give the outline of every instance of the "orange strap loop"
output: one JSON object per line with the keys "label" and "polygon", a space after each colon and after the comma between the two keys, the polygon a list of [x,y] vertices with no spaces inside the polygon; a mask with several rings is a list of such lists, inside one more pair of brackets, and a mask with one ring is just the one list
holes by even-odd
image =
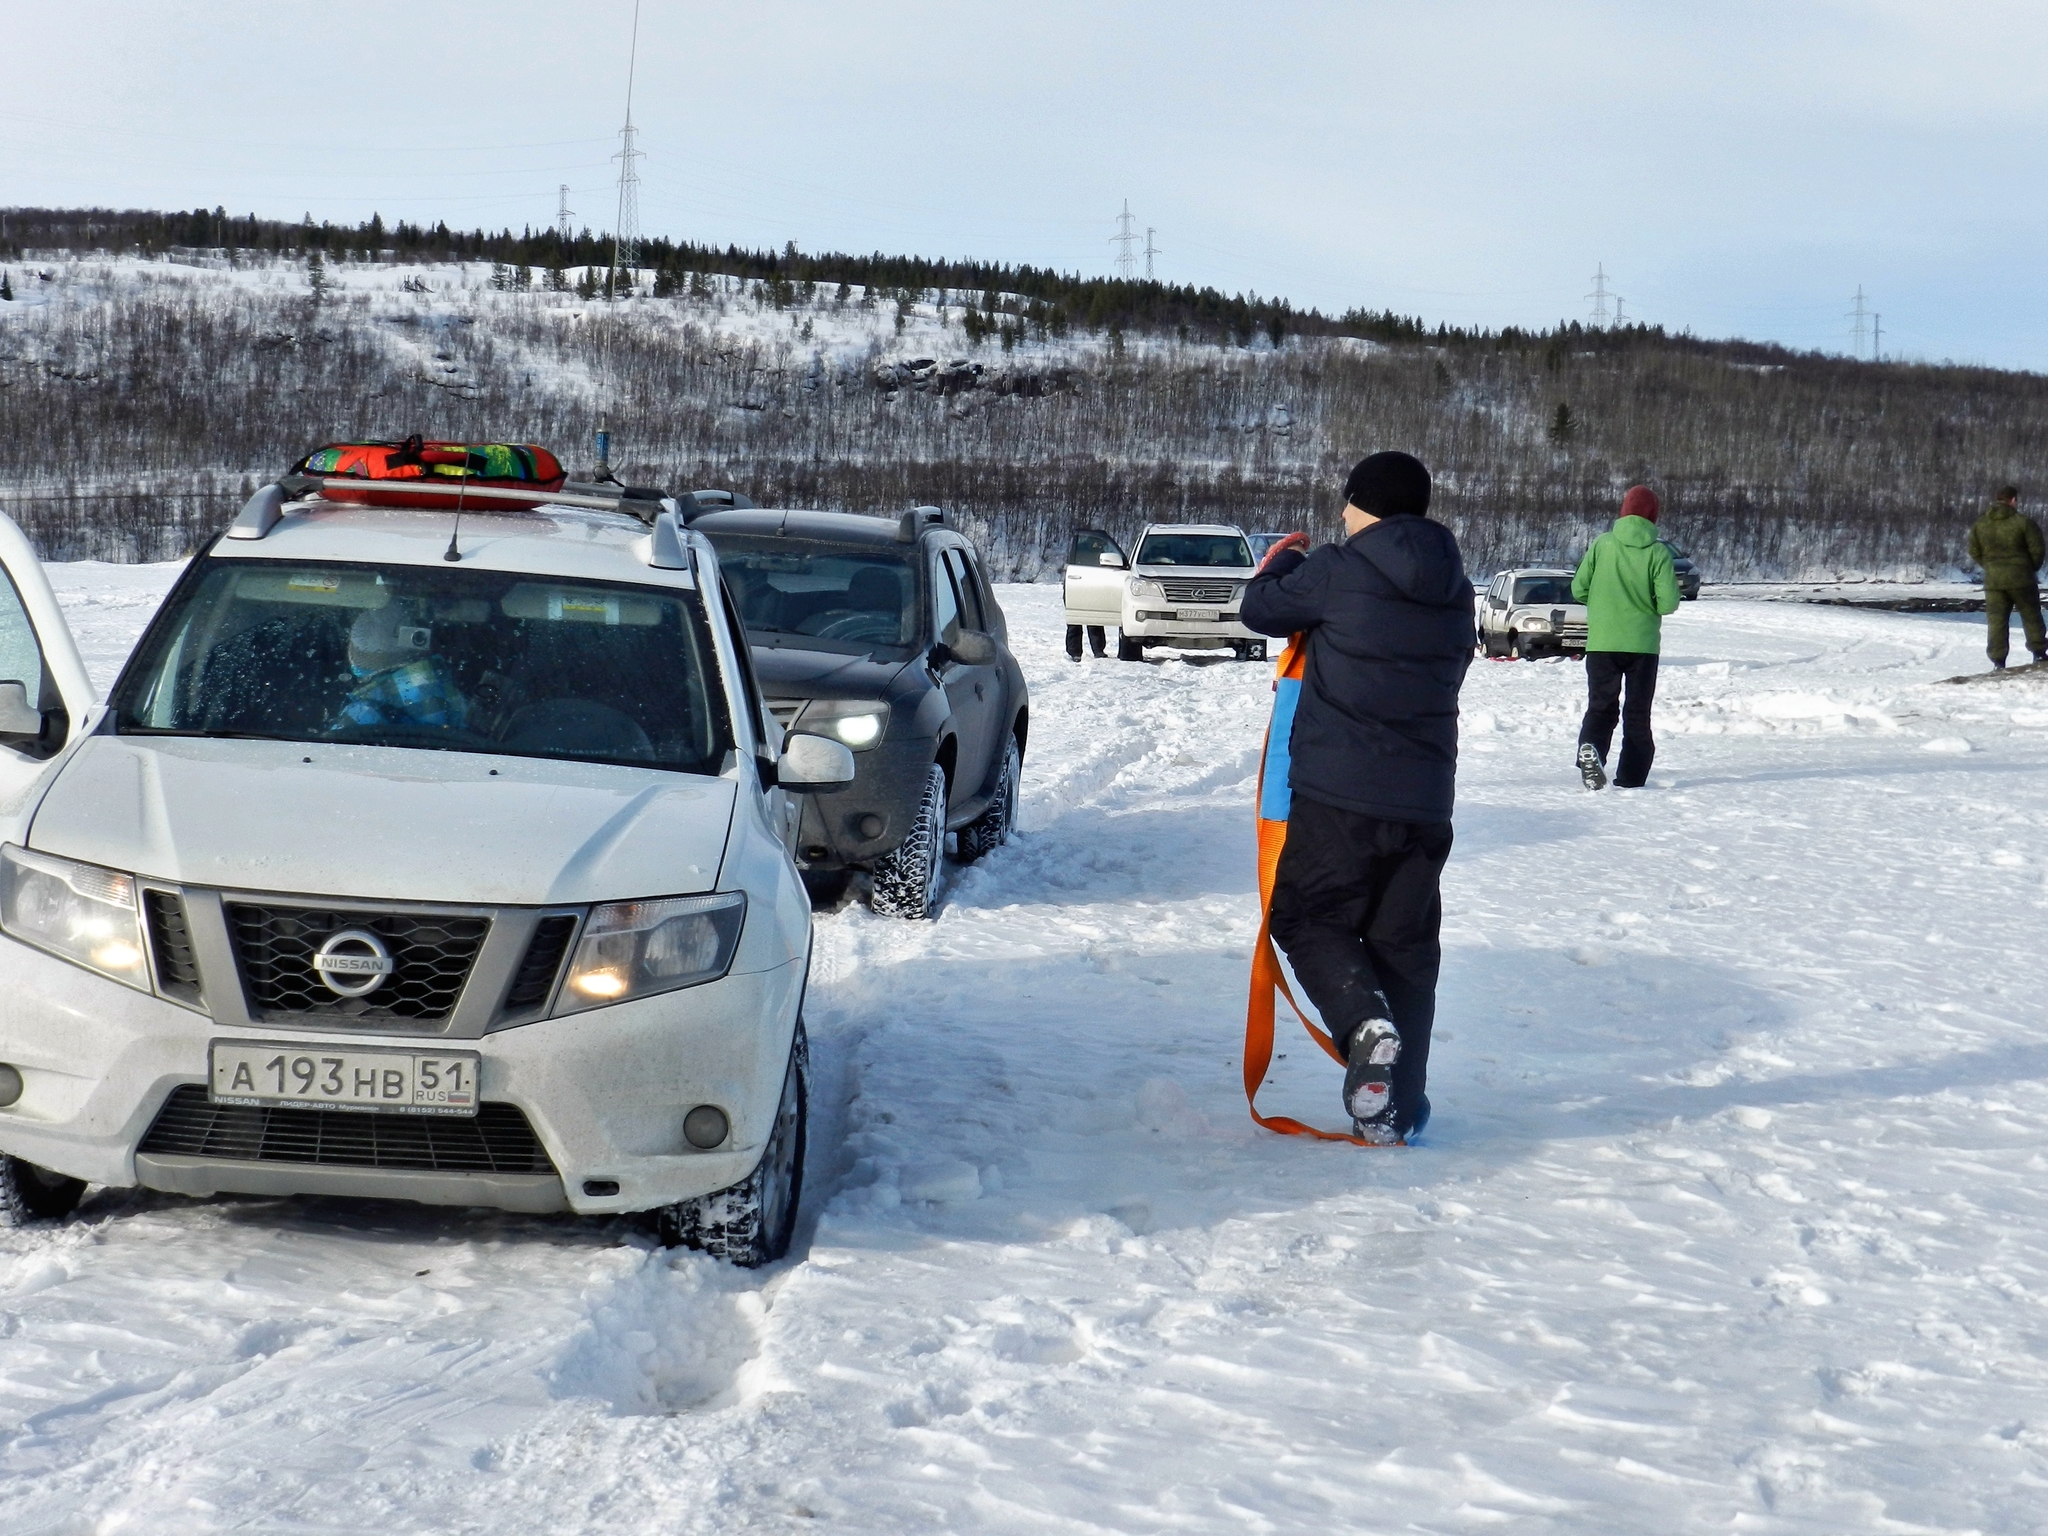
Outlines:
{"label": "orange strap loop", "polygon": [[[1271,905],[1278,864],[1285,844],[1288,822],[1257,818],[1261,919],[1252,959],[1242,1075],[1250,1114],[1259,1126],[1277,1133],[1375,1148],[1390,1145],[1346,1133],[1322,1130],[1290,1117],[1261,1115],[1255,1100],[1272,1061],[1276,1019],[1275,993],[1283,995],[1311,1038],[1333,1060],[1344,1066],[1345,1057],[1329,1032],[1311,1020],[1293,996],[1270,934]],[[1276,665],[1276,679],[1300,680],[1305,659],[1305,637],[1292,637]],[[1271,722],[1262,748],[1259,777],[1261,803],[1270,750]]]}

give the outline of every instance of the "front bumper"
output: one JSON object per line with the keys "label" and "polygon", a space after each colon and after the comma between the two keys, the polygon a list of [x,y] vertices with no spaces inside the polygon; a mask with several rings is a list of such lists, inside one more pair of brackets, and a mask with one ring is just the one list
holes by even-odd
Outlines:
{"label": "front bumper", "polygon": [[[434,1204],[601,1213],[647,1209],[731,1187],[753,1170],[771,1127],[788,1061],[804,979],[801,959],[692,988],[498,1031],[477,1039],[434,1038],[436,1043],[481,1053],[480,1099],[522,1111],[556,1171],[553,1176],[437,1172],[307,1163],[136,1154],[174,1088],[207,1082],[208,1043],[219,1037],[273,1039],[295,1048],[421,1048],[421,1036],[320,1030],[273,1024],[222,1026],[207,1015],[111,981],[0,936],[0,1060],[18,1068],[25,1082],[20,1101],[0,1111],[0,1151],[92,1183],[193,1193],[372,1195]],[[726,1110],[732,1129],[719,1149],[697,1152],[682,1136],[687,1110],[707,1102]]]}
{"label": "front bumper", "polygon": [[1183,620],[1162,609],[1135,608],[1126,612],[1120,631],[1125,638],[1197,648],[1231,645],[1247,640],[1263,641],[1269,638],[1244,626],[1234,612],[1226,613],[1214,621]]}
{"label": "front bumper", "polygon": [[[869,866],[898,847],[914,823],[934,754],[934,743],[926,737],[888,737],[873,747],[855,753],[856,779],[842,791],[803,796],[797,843],[797,862],[801,868],[815,870]],[[871,835],[862,830],[863,819],[871,815],[880,821],[880,829]]]}

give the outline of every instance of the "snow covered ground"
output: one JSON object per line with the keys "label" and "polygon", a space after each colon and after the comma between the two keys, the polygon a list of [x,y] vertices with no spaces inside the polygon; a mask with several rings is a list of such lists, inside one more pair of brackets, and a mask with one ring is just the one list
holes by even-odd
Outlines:
{"label": "snow covered ground", "polygon": [[[1658,768],[1649,791],[1586,796],[1569,765],[1583,674],[1571,663],[1477,663],[1471,677],[1429,1138],[1415,1149],[1367,1152],[1269,1137],[1245,1119],[1236,1069],[1254,906],[1249,796],[1268,695],[1263,667],[1064,661],[1053,587],[1003,592],[1036,697],[1022,831],[1011,847],[952,880],[941,920],[912,927],[849,909],[821,919],[811,1024],[820,1074],[810,1182],[796,1254],[764,1275],[654,1249],[619,1226],[328,1201],[186,1200],[98,1191],[69,1225],[0,1235],[0,1502],[8,1532],[916,1532],[2024,1532],[2048,1530],[2048,958],[2048,683],[1956,688],[1932,680],[1982,668],[1981,620],[1736,601],[1689,604],[1668,624]],[[98,673],[109,676],[171,575],[167,568],[67,567],[56,574]],[[1262,1102],[1333,1124],[1336,1072],[1297,1034]]]}

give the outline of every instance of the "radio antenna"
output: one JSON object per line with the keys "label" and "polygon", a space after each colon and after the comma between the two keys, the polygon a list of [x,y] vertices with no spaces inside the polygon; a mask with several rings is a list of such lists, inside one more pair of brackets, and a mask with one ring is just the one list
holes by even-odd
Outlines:
{"label": "radio antenna", "polygon": [[458,483],[458,495],[449,544],[442,557],[445,562],[456,563],[462,559],[458,546],[458,538],[460,522],[469,474],[468,453],[466,448],[462,476]]}

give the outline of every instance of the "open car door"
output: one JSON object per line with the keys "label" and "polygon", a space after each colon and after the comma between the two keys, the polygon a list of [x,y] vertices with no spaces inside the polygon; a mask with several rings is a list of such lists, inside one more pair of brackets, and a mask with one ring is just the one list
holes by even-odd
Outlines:
{"label": "open car door", "polygon": [[17,524],[0,512],[0,842],[23,842],[27,817],[59,753],[82,727],[97,697],[41,563]]}
{"label": "open car door", "polygon": [[1119,545],[1103,530],[1086,529],[1076,532],[1071,542],[1064,575],[1064,593],[1067,623],[1105,627],[1120,626],[1122,590],[1128,575],[1128,559]]}

